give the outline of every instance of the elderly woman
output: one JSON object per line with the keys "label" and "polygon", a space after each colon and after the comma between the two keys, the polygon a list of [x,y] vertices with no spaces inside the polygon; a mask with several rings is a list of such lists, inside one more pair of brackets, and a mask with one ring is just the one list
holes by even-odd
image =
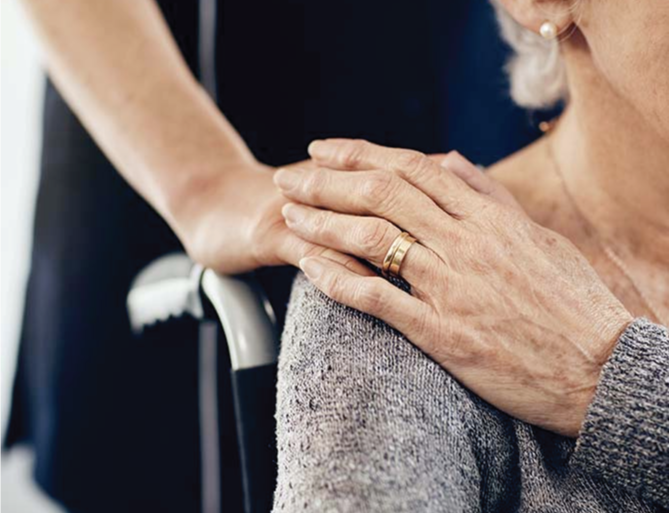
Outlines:
{"label": "elderly woman", "polygon": [[[295,283],[281,352],[278,401],[279,482],[275,498],[275,511],[658,511],[669,506],[669,178],[669,5],[665,0],[601,0],[500,0],[498,11],[504,36],[518,54],[509,65],[513,97],[523,106],[538,108],[565,101],[564,114],[543,139],[483,173],[455,153],[440,165],[417,152],[384,148],[360,141],[318,141],[309,148],[319,170],[279,170],[274,181],[292,202],[283,209],[288,227],[305,240],[332,248],[331,258],[313,257],[302,260],[303,275]],[[383,270],[390,281],[346,255],[352,255]]]}

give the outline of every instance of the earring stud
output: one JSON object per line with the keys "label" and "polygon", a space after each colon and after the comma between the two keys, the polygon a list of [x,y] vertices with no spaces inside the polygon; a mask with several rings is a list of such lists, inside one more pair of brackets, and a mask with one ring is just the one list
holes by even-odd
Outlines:
{"label": "earring stud", "polygon": [[558,32],[558,27],[554,22],[550,21],[545,21],[540,28],[540,33],[543,38],[547,40],[552,40],[557,38]]}

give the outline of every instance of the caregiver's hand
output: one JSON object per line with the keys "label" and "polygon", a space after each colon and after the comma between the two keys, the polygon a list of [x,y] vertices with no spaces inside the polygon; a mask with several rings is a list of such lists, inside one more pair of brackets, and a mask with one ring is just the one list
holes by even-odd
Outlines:
{"label": "caregiver's hand", "polygon": [[286,197],[299,204],[288,204],[282,209],[289,229],[309,242],[362,258],[379,267],[394,239],[405,230],[419,241],[410,248],[401,267],[401,275],[411,286],[411,296],[379,276],[362,275],[325,257],[304,258],[300,264],[308,278],[330,298],[380,318],[396,328],[475,393],[510,415],[564,435],[577,436],[603,366],[632,317],[606,287],[582,255],[567,239],[532,222],[498,185],[457,154],[452,155],[440,166],[419,152],[379,147],[362,141],[330,140],[314,142],[309,151],[320,168],[309,170],[297,168],[280,170],[274,179]]}
{"label": "caregiver's hand", "polygon": [[[374,275],[372,271],[351,256],[305,240],[287,228],[280,210],[288,201],[276,188],[272,179],[276,169],[260,163],[251,157],[221,164],[222,171],[205,181],[196,180],[196,186],[184,189],[180,194],[179,208],[172,211],[173,226],[191,258],[204,266],[226,274],[244,272],[267,266],[291,265],[297,267],[303,257],[323,255],[342,264],[361,274]],[[287,167],[295,167],[303,171],[317,169],[316,164],[311,159]],[[446,155],[432,155],[432,159],[438,162]],[[505,201],[514,201],[509,194]]]}
{"label": "caregiver's hand", "polygon": [[[226,172],[217,174],[215,179],[199,186],[197,191],[185,195],[189,200],[181,203],[180,209],[173,225],[188,253],[196,262],[222,273],[240,273],[267,266],[290,265],[296,266],[303,257],[322,255],[360,273],[371,272],[353,257],[313,243],[299,237],[288,229],[281,214],[281,209],[286,203],[286,199],[275,187],[272,180],[274,169],[254,161],[245,161],[235,165],[228,164]],[[316,167],[310,160],[295,164],[304,170]]]}

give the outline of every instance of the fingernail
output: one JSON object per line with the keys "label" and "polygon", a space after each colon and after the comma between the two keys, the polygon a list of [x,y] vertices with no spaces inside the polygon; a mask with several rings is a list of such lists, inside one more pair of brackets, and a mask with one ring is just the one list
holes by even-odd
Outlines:
{"label": "fingernail", "polygon": [[275,172],[273,179],[275,184],[276,185],[283,190],[290,190],[296,187],[300,180],[300,172],[295,170],[283,168]]}
{"label": "fingernail", "polygon": [[313,257],[307,257],[309,258],[304,258],[299,261],[299,265],[301,269],[307,277],[311,280],[317,280],[321,276],[324,271],[324,267],[323,264]]}
{"label": "fingernail", "polygon": [[299,206],[294,204],[288,203],[282,207],[282,214],[286,221],[290,224],[296,225],[302,222],[306,214],[305,209]]}

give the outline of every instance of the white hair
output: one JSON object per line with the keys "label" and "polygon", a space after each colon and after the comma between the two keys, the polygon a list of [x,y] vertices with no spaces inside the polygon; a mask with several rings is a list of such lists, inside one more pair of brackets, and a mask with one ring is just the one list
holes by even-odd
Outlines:
{"label": "white hair", "polygon": [[548,109],[567,99],[568,93],[566,72],[558,40],[547,41],[537,34],[519,24],[497,0],[490,0],[496,10],[502,37],[513,48],[514,54],[506,66],[510,79],[510,93],[512,98],[519,106],[535,109]]}

